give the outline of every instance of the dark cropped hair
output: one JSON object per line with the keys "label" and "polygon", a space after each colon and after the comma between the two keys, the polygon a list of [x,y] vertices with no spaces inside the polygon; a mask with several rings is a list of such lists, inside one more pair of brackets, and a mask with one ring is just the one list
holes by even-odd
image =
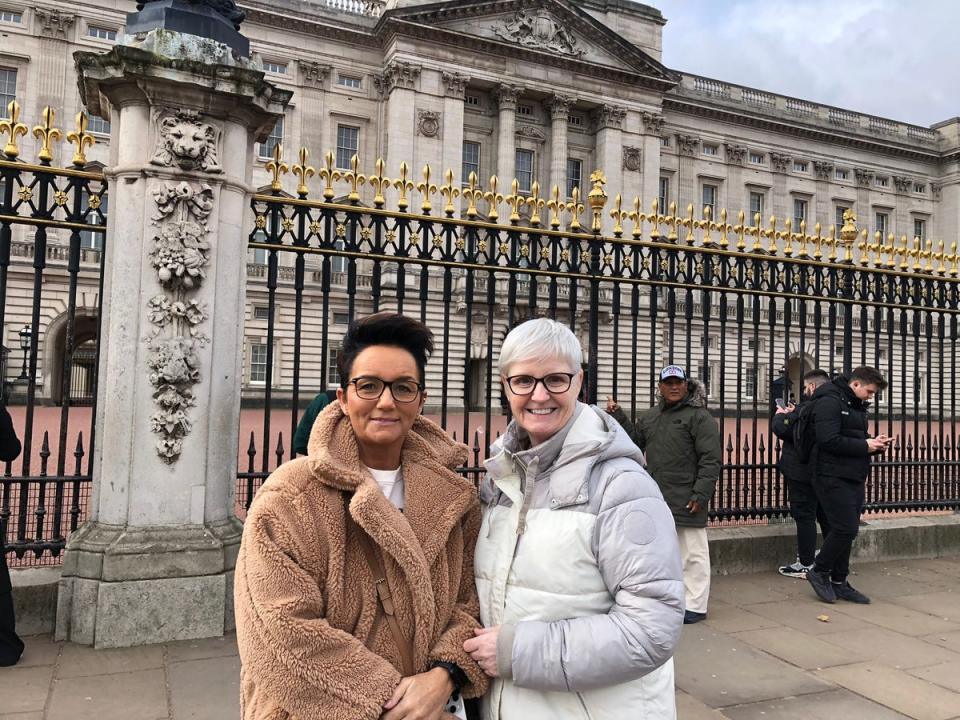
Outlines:
{"label": "dark cropped hair", "polygon": [[879,390],[885,390],[888,384],[879,370],[868,366],[862,366],[854,369],[849,378],[851,382],[858,381],[865,385],[876,385]]}
{"label": "dark cropped hair", "polygon": [[830,376],[824,369],[817,368],[807,372],[803,377],[803,382],[815,382],[819,385],[822,385],[830,380]]}
{"label": "dark cropped hair", "polygon": [[352,323],[343,339],[338,357],[338,368],[342,385],[345,389],[351,378],[352,364],[358,355],[368,347],[381,345],[401,348],[409,352],[415,360],[419,373],[418,380],[422,385],[425,381],[425,370],[427,359],[434,349],[432,331],[422,323],[412,318],[391,312],[380,312],[357,320]]}

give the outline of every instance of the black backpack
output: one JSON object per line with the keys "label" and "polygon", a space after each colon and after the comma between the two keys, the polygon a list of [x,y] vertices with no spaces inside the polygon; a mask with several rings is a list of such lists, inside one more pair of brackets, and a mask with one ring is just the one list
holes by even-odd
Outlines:
{"label": "black backpack", "polygon": [[803,464],[810,462],[816,443],[816,432],[814,424],[814,407],[816,402],[810,399],[799,407],[793,429],[793,442],[798,460]]}

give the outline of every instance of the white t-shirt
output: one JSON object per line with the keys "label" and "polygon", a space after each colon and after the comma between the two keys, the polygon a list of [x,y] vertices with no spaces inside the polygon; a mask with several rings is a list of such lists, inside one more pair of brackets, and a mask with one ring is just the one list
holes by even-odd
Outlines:
{"label": "white t-shirt", "polygon": [[404,485],[401,470],[399,467],[393,470],[383,470],[367,468],[367,470],[380,487],[383,493],[392,504],[400,510],[404,510]]}

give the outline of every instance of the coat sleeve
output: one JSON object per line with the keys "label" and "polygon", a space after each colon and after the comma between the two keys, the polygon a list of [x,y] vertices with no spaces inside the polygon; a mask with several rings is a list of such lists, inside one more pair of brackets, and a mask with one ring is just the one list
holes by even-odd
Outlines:
{"label": "coat sleeve", "polygon": [[771,428],[774,434],[782,440],[792,442],[793,440],[793,429],[798,413],[796,411],[789,413],[775,413],[771,420]]}
{"label": "coat sleeve", "polygon": [[303,558],[310,558],[310,568],[324,568],[327,551],[322,535],[301,519],[289,498],[270,491],[258,497],[246,520],[235,575],[235,606],[238,642],[244,677],[293,717],[377,719],[401,677],[389,662],[367,649],[361,642],[348,633],[334,628],[325,619],[324,589],[327,581],[320,570],[310,569]]}
{"label": "coat sleeve", "polygon": [[709,502],[715,491],[716,484],[719,478],[722,461],[722,448],[720,435],[717,423],[706,409],[702,409],[695,417],[694,439],[695,451],[697,458],[697,474],[693,489],[692,496],[704,504]]}
{"label": "coat sleeve", "polygon": [[645,451],[646,442],[642,432],[642,423],[633,423],[620,406],[612,413],[612,417],[623,427],[631,439],[641,450]]}
{"label": "coat sleeve", "polygon": [[21,451],[21,444],[16,434],[11,417],[5,407],[0,406],[0,461],[7,462],[11,462],[18,457]]}
{"label": "coat sleeve", "polygon": [[834,455],[856,457],[865,457],[869,455],[869,447],[865,439],[848,437],[842,434],[842,404],[832,396],[826,396],[818,399],[814,411],[814,424],[817,447]]}
{"label": "coat sleeve", "polygon": [[514,625],[511,670],[515,686],[550,691],[582,691],[626,682],[647,675],[672,657],[682,629],[684,592],[677,536],[672,516],[649,474],[639,469],[617,475],[607,487],[597,518],[592,540],[602,576],[614,603],[607,613],[549,622],[522,621]]}
{"label": "coat sleeve", "polygon": [[463,671],[469,682],[461,689],[464,696],[470,698],[482,696],[487,690],[489,682],[488,677],[463,649],[463,643],[468,639],[474,637],[474,629],[481,627],[479,620],[479,603],[474,572],[474,555],[480,524],[480,507],[478,502],[466,516],[462,527],[464,548],[460,587],[450,620],[438,640],[429,652],[428,658],[429,662],[442,661],[454,663]]}

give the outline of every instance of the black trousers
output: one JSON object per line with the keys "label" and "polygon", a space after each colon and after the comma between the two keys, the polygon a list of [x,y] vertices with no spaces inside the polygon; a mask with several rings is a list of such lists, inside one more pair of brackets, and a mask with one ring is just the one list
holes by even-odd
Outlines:
{"label": "black trousers", "polygon": [[798,555],[801,564],[808,566],[813,564],[816,550],[817,532],[817,523],[824,538],[829,534],[829,522],[818,500],[811,482],[799,480],[786,476],[786,481],[791,514],[795,521],[796,526]]}
{"label": "black trousers", "polygon": [[12,586],[8,569],[2,533],[0,533],[0,667],[15,665],[23,653],[24,644],[15,631],[15,619],[12,595]]}
{"label": "black trousers", "polygon": [[827,572],[834,582],[844,582],[849,574],[849,558],[853,542],[857,536],[859,529],[859,522],[864,502],[864,480],[854,480],[826,475],[817,475],[813,484],[818,500],[827,518],[829,525],[829,531],[815,561],[815,570],[819,572]]}

